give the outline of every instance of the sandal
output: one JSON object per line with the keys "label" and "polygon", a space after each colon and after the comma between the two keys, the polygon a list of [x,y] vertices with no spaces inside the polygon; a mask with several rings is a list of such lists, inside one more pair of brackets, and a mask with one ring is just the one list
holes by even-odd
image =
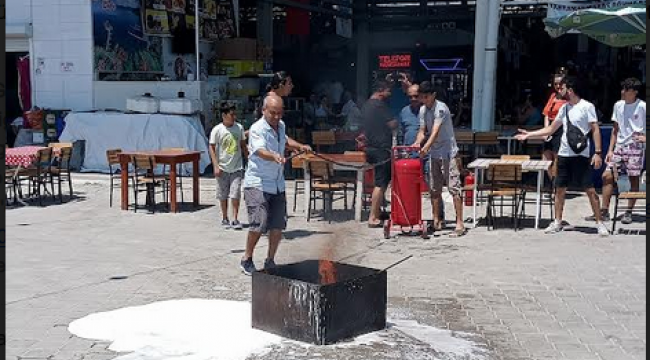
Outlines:
{"label": "sandal", "polygon": [[467,229],[463,228],[464,229],[454,229],[454,231],[450,233],[449,237],[450,236],[452,238],[458,238],[463,236],[467,234]]}
{"label": "sandal", "polygon": [[374,223],[376,224],[370,223],[368,223],[368,227],[371,228],[383,228],[383,226],[382,222],[378,222],[380,223]]}

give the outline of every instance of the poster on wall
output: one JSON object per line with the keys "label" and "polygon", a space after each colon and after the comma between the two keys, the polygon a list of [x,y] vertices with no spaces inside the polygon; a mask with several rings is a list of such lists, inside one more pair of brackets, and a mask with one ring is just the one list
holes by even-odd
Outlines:
{"label": "poster on wall", "polygon": [[141,15],[141,0],[92,0],[92,7],[94,43],[94,52],[95,68],[102,80],[107,74],[119,74],[130,73],[132,80],[145,79],[153,74],[163,73],[162,48],[162,39],[155,37],[146,36],[142,28]]}
{"label": "poster on wall", "polygon": [[[170,36],[178,30],[195,28],[195,0],[142,0],[142,23],[147,35]],[[199,0],[199,15],[200,37],[205,40],[216,40],[236,37],[235,11],[232,0]]]}

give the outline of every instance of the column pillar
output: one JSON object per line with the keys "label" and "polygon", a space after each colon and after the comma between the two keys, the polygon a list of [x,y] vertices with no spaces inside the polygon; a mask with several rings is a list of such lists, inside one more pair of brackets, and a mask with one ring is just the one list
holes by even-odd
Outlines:
{"label": "column pillar", "polygon": [[485,50],[485,64],[483,86],[482,111],[482,117],[478,131],[490,131],[494,129],[495,121],[495,112],[497,72],[498,48],[499,27],[501,16],[501,7],[500,0],[489,0],[489,10],[486,45]]}
{"label": "column pillar", "polygon": [[483,86],[485,65],[485,50],[487,38],[487,25],[489,9],[488,0],[476,1],[475,22],[475,29],[474,34],[475,38],[474,51],[473,74],[472,103],[472,129],[477,130],[481,127],[481,121],[483,113],[482,109],[483,105],[483,94],[484,90]]}

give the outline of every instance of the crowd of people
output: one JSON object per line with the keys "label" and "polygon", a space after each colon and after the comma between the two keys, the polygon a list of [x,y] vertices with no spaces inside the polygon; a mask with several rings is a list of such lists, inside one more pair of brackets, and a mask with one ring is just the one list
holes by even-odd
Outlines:
{"label": "crowd of people", "polygon": [[[633,77],[622,82],[621,100],[615,104],[612,119],[614,126],[609,147],[604,156],[598,119],[594,105],[581,97],[582,89],[575,78],[559,72],[554,78],[554,89],[541,115],[535,115],[544,127],[535,131],[523,130],[515,137],[521,141],[536,138],[545,139],[543,157],[554,164],[548,172],[555,186],[555,219],[544,232],[551,234],[564,230],[563,214],[567,188],[577,188],[586,192],[593,214],[587,220],[595,221],[599,236],[608,236],[609,232],[604,223],[609,220],[609,204],[613,192],[615,172],[624,172],[630,177],[631,191],[638,191],[644,163],[646,103],[638,98],[643,84]],[[236,121],[235,109],[224,104],[221,124],[213,129],[210,140],[215,176],[218,180],[218,195],[222,211],[222,225],[227,228],[242,229],[238,216],[242,187],[250,224],[245,253],[241,261],[241,269],[249,275],[256,270],[253,260],[254,250],[262,234],[268,232],[270,244],[263,268],[275,267],[275,255],[287,224],[284,167],[286,150],[310,152],[312,148],[287,136],[283,119],[284,108],[283,97],[289,96],[293,88],[292,77],[281,71],[275,75],[261,106],[259,118],[247,132]],[[400,143],[420,149],[418,156],[426,160],[424,169],[432,205],[433,232],[443,230],[444,211],[442,205],[442,191],[445,186],[452,195],[457,224],[449,236],[460,237],[467,233],[463,220],[462,183],[462,166],[455,137],[456,124],[447,105],[437,98],[441,90],[428,81],[416,84],[408,78],[401,78],[397,87],[394,82],[380,80],[375,82],[371,97],[358,109],[348,93],[343,94],[345,114],[353,112],[365,136],[365,151],[367,163],[374,165],[374,182],[368,226],[374,228],[383,226],[381,207],[392,178],[390,160],[392,147],[396,144],[396,133],[401,133]],[[395,116],[389,105],[389,100],[395,90],[403,92],[408,101]],[[594,187],[593,170],[605,166],[602,205]],[[332,116],[322,98],[312,96],[310,101],[314,114]],[[623,216],[622,223],[630,223],[634,202],[630,201],[628,210]],[[529,112],[522,112],[521,116],[528,118],[533,115]],[[591,140],[595,148],[594,154],[589,151]],[[244,159],[248,164],[244,171]]]}

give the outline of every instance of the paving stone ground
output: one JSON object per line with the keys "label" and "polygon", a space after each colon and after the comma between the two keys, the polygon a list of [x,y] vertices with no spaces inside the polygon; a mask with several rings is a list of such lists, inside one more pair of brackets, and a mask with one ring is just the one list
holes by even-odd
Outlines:
{"label": "paving stone ground", "polygon": [[[527,229],[517,232],[507,229],[488,231],[483,227],[471,230],[466,238],[452,239],[447,232],[428,240],[400,235],[384,241],[381,231],[348,220],[350,215],[339,211],[332,225],[320,219],[307,223],[300,206],[292,218],[278,257],[279,264],[319,257],[323,248],[334,245],[337,257],[347,257],[347,262],[380,268],[411,254],[415,257],[389,272],[389,311],[406,312],[421,323],[472,334],[489,349],[488,360],[627,360],[646,359],[646,248],[644,223],[633,224],[643,230],[600,239],[582,217],[586,215],[587,199],[578,196],[567,203],[567,219],[573,226],[572,230],[551,237],[538,230]],[[202,178],[202,209],[178,214],[119,211],[119,207],[108,208],[108,179],[99,175],[80,175],[75,182],[76,200],[60,205],[17,207],[7,209],[7,359],[92,360],[114,359],[118,354],[106,349],[109,344],[72,337],[66,328],[70,322],[89,314],[170,299],[211,298],[250,301],[250,278],[241,275],[237,265],[244,245],[245,232],[223,231],[217,226],[219,211],[214,205],[214,180]],[[278,349],[262,359],[311,359],[317,351],[320,359],[426,359],[436,350],[412,340],[403,341],[412,351],[378,345],[354,351]],[[266,246],[262,240],[257,261],[260,266]],[[129,276],[123,280],[109,280],[115,276]]]}

